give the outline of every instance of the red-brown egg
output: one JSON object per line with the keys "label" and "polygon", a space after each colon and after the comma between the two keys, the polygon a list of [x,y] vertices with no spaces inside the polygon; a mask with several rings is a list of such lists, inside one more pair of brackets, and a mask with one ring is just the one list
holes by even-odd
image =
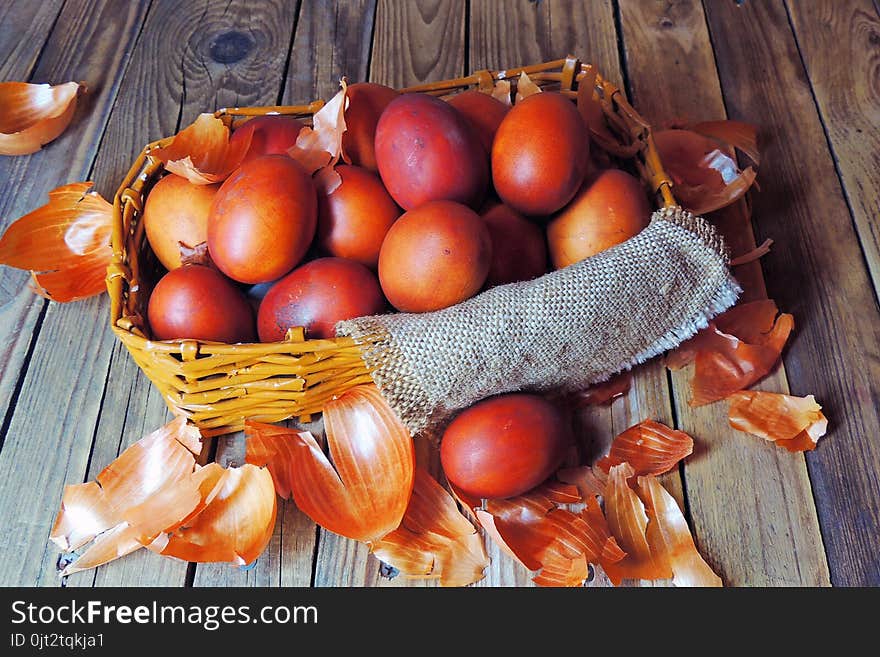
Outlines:
{"label": "red-brown egg", "polygon": [[510,108],[500,101],[490,95],[477,90],[468,90],[450,97],[448,101],[469,123],[482,144],[487,154],[490,154],[493,141],[498,128]]}
{"label": "red-brown egg", "polygon": [[357,166],[363,167],[374,172],[378,172],[376,161],[374,143],[377,124],[382,113],[390,102],[398,96],[399,92],[389,87],[379,84],[362,82],[349,85],[347,89],[348,107],[345,112],[346,130],[342,137],[343,152],[348,161]]}
{"label": "red-brown egg", "polygon": [[296,269],[273,285],[260,304],[257,324],[261,342],[274,342],[283,340],[289,328],[300,326],[305,327],[307,339],[331,338],[335,336],[335,326],[337,322],[356,317],[381,313],[386,306],[376,275],[363,265],[352,260],[330,257],[313,260]]}
{"label": "red-brown egg", "polygon": [[598,173],[592,180],[586,181],[572,202],[547,225],[547,237],[553,265],[557,270],[596,254],[626,240],[640,232],[649,223],[651,212],[644,188],[633,176],[621,170],[609,169]]}
{"label": "red-brown egg", "polygon": [[319,190],[318,197],[319,204],[317,242],[322,249],[331,255],[357,261],[373,269],[377,267],[381,245],[388,231],[402,212],[387,192],[378,176],[363,167],[340,165],[335,168],[343,182],[329,194]]}
{"label": "red-brown egg", "polygon": [[199,265],[184,265],[173,270],[162,277],[153,290],[148,303],[148,318],[153,338],[158,340],[191,339],[226,343],[251,342],[255,337],[253,312],[245,294],[219,272],[211,268]]}
{"label": "red-brown egg", "polygon": [[257,283],[275,280],[290,271],[304,256],[315,234],[317,214],[317,194],[311,179],[293,159],[280,155],[269,155],[256,158],[242,165],[221,186],[212,205],[208,231],[208,248],[213,261],[221,271],[234,280],[247,283]]}
{"label": "red-brown egg", "polygon": [[481,401],[460,413],[447,427],[442,438],[440,453],[443,470],[449,482],[467,495],[478,498],[508,498],[524,493],[542,483],[561,465],[572,442],[571,428],[564,414],[544,398],[531,394],[515,393],[497,396]]}
{"label": "red-brown egg", "polygon": [[375,144],[377,163],[382,180],[393,199],[407,211],[432,200],[449,200],[477,207],[485,194],[489,177],[487,156],[466,120],[449,104],[427,94],[413,93],[401,95],[390,103],[377,124]]}
{"label": "red-brown egg", "polygon": [[497,203],[492,205],[481,215],[489,230],[492,244],[492,259],[486,283],[491,286],[533,279],[547,272],[547,247],[543,231],[538,226],[504,204]]}
{"label": "red-brown egg", "polygon": [[301,122],[293,117],[281,115],[260,116],[248,121],[234,131],[230,140],[230,146],[236,142],[245,139],[249,134],[251,139],[250,146],[242,162],[243,163],[260,156],[273,154],[286,155],[288,150],[295,145],[299,133],[303,126]]}
{"label": "red-brown egg", "polygon": [[193,248],[207,240],[208,222],[211,205],[220,185],[197,185],[180,176],[170,173],[157,182],[147,196],[143,217],[144,227],[148,241],[154,253],[165,268],[170,270],[181,266],[180,250],[182,245]]}
{"label": "red-brown egg", "polygon": [[381,248],[379,263],[379,276],[383,292],[394,307],[404,312],[423,312],[441,309],[458,303],[476,294],[485,282],[491,260],[491,242],[487,226],[476,213],[464,205],[450,201],[432,201],[404,214],[390,229]]}
{"label": "red-brown egg", "polygon": [[495,190],[505,204],[526,215],[550,215],[566,205],[573,197],[583,182],[589,159],[589,137],[587,129],[573,102],[560,93],[544,92],[527,97],[513,106],[499,126],[492,147],[492,173]]}

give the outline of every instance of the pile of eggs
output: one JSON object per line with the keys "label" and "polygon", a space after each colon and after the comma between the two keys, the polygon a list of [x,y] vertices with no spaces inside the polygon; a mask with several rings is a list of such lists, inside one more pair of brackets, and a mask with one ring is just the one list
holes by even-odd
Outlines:
{"label": "pile of eggs", "polygon": [[[648,224],[650,211],[646,192],[638,180],[620,169],[600,168],[591,157],[589,131],[574,103],[558,92],[532,94],[511,107],[480,91],[465,91],[446,100],[420,93],[402,94],[381,85],[361,83],[349,86],[343,149],[348,163],[335,167],[341,183],[325,192],[288,153],[304,125],[292,117],[268,116],[252,119],[234,131],[231,140],[250,138],[250,149],[241,164],[221,185],[196,185],[172,173],[159,180],[148,195],[143,217],[147,238],[156,257],[168,271],[155,286],[149,299],[148,319],[154,339],[193,339],[228,343],[283,340],[289,328],[302,326],[308,339],[332,338],[337,321],[392,311],[422,313],[455,305],[491,286],[532,279],[554,268],[563,268],[630,238]],[[212,266],[181,263],[181,250],[206,243]]]}

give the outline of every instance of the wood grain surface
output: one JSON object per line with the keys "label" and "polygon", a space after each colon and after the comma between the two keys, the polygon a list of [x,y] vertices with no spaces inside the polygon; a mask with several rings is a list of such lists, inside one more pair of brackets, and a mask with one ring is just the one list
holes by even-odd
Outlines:
{"label": "wood grain surface", "polygon": [[[808,75],[810,85],[844,185],[843,189],[855,222],[864,255],[870,270],[875,290],[880,291],[880,18],[874,5],[866,0],[833,3],[789,0],[787,4],[788,12],[797,35],[797,45]],[[841,49],[840,55],[831,57],[827,54]]]}
{"label": "wood grain surface", "polygon": [[727,109],[732,118],[759,123],[769,137],[761,167],[773,174],[764,178],[761,193],[753,196],[758,239],[775,238],[773,255],[763,263],[769,295],[797,319],[795,338],[783,357],[793,394],[815,394],[831,421],[829,434],[819,449],[806,456],[833,584],[842,585],[880,585],[880,561],[876,557],[876,542],[880,532],[880,442],[872,438],[880,432],[880,313],[853,225],[785,9],[781,1],[732,6],[725,3],[708,3],[707,15]]}

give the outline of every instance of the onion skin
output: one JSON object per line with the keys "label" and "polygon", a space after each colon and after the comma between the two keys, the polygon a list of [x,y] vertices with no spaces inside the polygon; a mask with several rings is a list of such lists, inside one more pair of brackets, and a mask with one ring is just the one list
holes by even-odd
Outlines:
{"label": "onion skin", "polygon": [[311,434],[304,432],[293,432],[295,458],[291,464],[291,484],[293,497],[297,507],[324,528],[346,537],[373,544],[399,526],[407,508],[413,490],[415,471],[415,454],[412,437],[373,385],[355,387],[327,403],[324,409],[324,419],[332,465]]}
{"label": "onion skin", "polygon": [[545,216],[556,212],[571,200],[583,182],[589,159],[589,137],[587,128],[574,104],[560,93],[545,92],[531,95],[514,105],[497,130],[493,144],[491,157],[493,182],[498,195],[505,204],[526,215]]}
{"label": "onion skin", "polygon": [[318,196],[319,207],[317,240],[321,249],[334,256],[351,259],[373,269],[377,267],[382,243],[388,231],[402,212],[387,192],[378,176],[363,167],[340,165],[335,170],[342,180],[341,184],[328,194],[319,189]]}
{"label": "onion skin", "polygon": [[393,199],[405,210],[413,209],[429,201],[450,200],[478,208],[487,190],[489,178],[488,159],[479,141],[462,115],[447,103],[427,94],[412,93],[402,95],[390,103],[381,117],[376,129],[375,145],[377,162],[381,178]]}
{"label": "onion skin", "polygon": [[335,326],[337,322],[356,317],[381,313],[387,307],[375,274],[363,265],[352,260],[331,257],[314,260],[296,269],[273,285],[261,303],[258,315],[258,330],[261,342],[274,342],[283,340],[289,327],[302,326],[306,329],[306,337],[313,339],[323,339],[335,337]]}
{"label": "onion skin", "polygon": [[293,117],[280,115],[274,116],[270,115],[257,117],[248,121],[235,130],[230,138],[230,148],[250,136],[250,146],[242,160],[242,164],[262,155],[286,155],[288,150],[295,145],[298,135],[304,124]]}
{"label": "onion skin", "polygon": [[491,154],[492,144],[498,128],[510,109],[511,108],[490,95],[477,90],[469,90],[457,94],[448,99],[449,104],[456,108],[471,126],[484,148],[487,154]]}
{"label": "onion skin", "polygon": [[627,173],[616,169],[609,169],[599,173],[593,179],[586,182],[571,203],[547,225],[547,234],[550,253],[554,268],[560,269],[610,248],[631,238],[647,226],[650,220],[651,212],[644,189],[636,179]]}
{"label": "onion skin", "polygon": [[317,220],[317,194],[311,179],[293,159],[279,155],[269,155],[256,158],[243,165],[223,183],[212,204],[208,230],[208,248],[213,261],[224,274],[237,281],[247,283],[259,283],[275,280],[290,271],[304,256],[314,236]]}
{"label": "onion skin", "polygon": [[245,295],[216,270],[200,265],[186,265],[171,271],[162,278],[152,292],[148,305],[148,317],[154,338],[160,340],[187,339],[228,343],[253,342],[255,335],[253,313]]}
{"label": "onion skin", "polygon": [[377,124],[381,115],[390,102],[400,95],[398,91],[384,85],[362,82],[347,86],[348,107],[345,111],[346,130],[342,137],[342,148],[345,157],[351,164],[365,168],[373,172],[378,173],[374,144]]}
{"label": "onion skin", "polygon": [[494,204],[481,215],[489,230],[492,243],[492,258],[486,285],[491,286],[534,279],[547,272],[547,247],[543,231],[536,225],[515,211],[502,204]]}
{"label": "onion skin", "polygon": [[449,482],[464,493],[475,498],[508,498],[525,493],[546,480],[562,463],[573,438],[567,418],[549,402],[538,395],[516,393],[497,396],[481,401],[462,412],[449,424],[442,438],[440,453],[443,469]]}
{"label": "onion skin", "polygon": [[404,214],[390,229],[382,246],[379,261],[379,277],[383,292],[394,307],[405,312],[424,312],[436,310],[456,304],[476,294],[485,282],[491,261],[491,239],[486,225],[477,214],[464,205],[449,201],[433,201]]}
{"label": "onion skin", "polygon": [[197,185],[178,175],[170,174],[158,181],[147,197],[144,209],[143,220],[147,238],[154,253],[165,268],[171,270],[181,266],[180,242],[189,247],[194,247],[207,241],[208,223],[211,205],[220,185]]}

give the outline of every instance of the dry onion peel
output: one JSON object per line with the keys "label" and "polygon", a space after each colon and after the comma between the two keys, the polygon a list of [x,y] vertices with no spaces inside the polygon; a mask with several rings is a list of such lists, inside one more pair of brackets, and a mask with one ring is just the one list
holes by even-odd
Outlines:
{"label": "dry onion peel", "polygon": [[181,417],[174,420],[130,446],[97,476],[98,481],[66,486],[61,506],[49,538],[65,551],[75,550],[92,540],[96,536],[122,522],[127,511],[141,504],[167,484],[192,474],[196,462],[195,457],[201,447],[197,428],[186,425],[185,419]]}
{"label": "dry onion peel", "polygon": [[720,121],[710,121],[693,124],[687,127],[692,131],[715,140],[721,145],[727,147],[731,146],[743,152],[754,164],[760,164],[760,155],[758,147],[758,140],[757,127],[751,124],[732,120],[722,120]]}
{"label": "dry onion peel", "polygon": [[341,90],[330,101],[314,114],[312,127],[304,127],[300,132],[295,145],[288,150],[288,154],[300,164],[310,175],[325,167],[334,167],[342,155],[342,138],[346,128],[344,113],[348,107],[347,84],[344,79],[340,81]]}
{"label": "dry onion peel", "polygon": [[194,184],[211,184],[223,181],[240,165],[250,146],[251,136],[230,143],[230,130],[220,119],[209,113],[204,113],[199,115],[195,122],[177,134],[167,146],[154,149],[149,153],[152,157],[163,162],[166,170],[184,177]]}
{"label": "dry onion peel", "polygon": [[561,586],[577,586],[582,584],[587,574],[584,563],[606,564],[621,559],[624,555],[610,533],[598,506],[592,511],[589,506],[578,514],[558,506],[553,500],[570,502],[575,490],[572,486],[561,487],[557,484],[545,484],[523,495],[505,500],[488,500],[485,510],[477,510],[476,515],[490,536],[505,550],[513,554],[529,570],[540,570],[534,581],[540,585]]}
{"label": "dry onion peel", "polygon": [[217,482],[213,498],[200,512],[192,516],[167,537],[167,543],[161,546],[155,542],[150,547],[164,555],[195,562],[226,562],[243,566],[252,562],[262,553],[272,536],[277,512],[277,503],[273,481],[267,469],[245,463],[242,467],[225,469]]}
{"label": "dry onion peel", "polygon": [[384,537],[374,546],[373,551],[377,557],[409,576],[438,578],[443,586],[464,586],[478,581],[484,577],[484,571],[489,563],[482,540],[474,527],[459,511],[452,497],[423,468],[416,468],[412,496],[400,526]]}
{"label": "dry onion peel", "polygon": [[508,107],[512,107],[511,94],[511,82],[505,79],[496,81],[492,88],[491,95],[494,98],[498,100]]}
{"label": "dry onion peel", "polygon": [[75,111],[79,93],[85,89],[85,84],[73,82],[52,86],[47,84],[32,84],[21,82],[0,82],[0,105],[4,109],[0,116],[0,155],[20,155],[33,153],[62,134],[71,122]]}
{"label": "dry onion peel", "polygon": [[731,267],[739,266],[753,262],[770,253],[770,248],[773,243],[773,239],[766,239],[762,244],[739,256],[730,260],[729,265]]}
{"label": "dry onion peel", "polygon": [[[719,139],[690,130],[672,129],[659,131],[654,134],[654,140],[665,169],[673,181],[675,195],[681,201],[682,205],[696,214],[703,214],[725,207],[742,197],[755,181],[756,173],[752,166],[740,171],[728,142],[719,143]],[[753,154],[752,145],[746,138],[742,142]],[[716,122],[706,125],[715,126]]]}
{"label": "dry onion peel", "polygon": [[515,102],[519,102],[525,98],[538,93],[542,92],[541,88],[523,71],[520,75],[517,81],[516,90]]}
{"label": "dry onion peel", "polygon": [[815,449],[818,441],[827,431],[828,422],[813,395],[803,397],[760,391],[741,391],[730,396],[729,423],[733,428],[765,439],[794,452],[811,450]]}
{"label": "dry onion peel", "polygon": [[415,464],[414,445],[410,434],[375,387],[368,385],[355,387],[324,406],[324,417],[331,462],[309,432],[293,432],[291,436],[295,445],[293,461],[290,466],[292,494],[298,507],[321,526],[340,535],[369,543],[373,543],[398,527],[407,508],[413,487]]}
{"label": "dry onion peel", "polygon": [[673,573],[668,563],[652,552],[647,535],[648,518],[644,504],[628,484],[628,479],[634,475],[634,470],[628,463],[611,466],[604,498],[605,514],[611,533],[626,553],[626,557],[618,562],[607,564],[604,568],[615,587],[625,578],[653,580],[671,578]]}
{"label": "dry onion peel", "polygon": [[598,384],[579,392],[572,394],[571,398],[576,406],[601,405],[608,405],[618,398],[623,396],[630,390],[632,383],[632,375],[631,371],[625,371],[602,383]]}
{"label": "dry onion peel", "polygon": [[245,420],[246,448],[246,462],[260,467],[264,466],[270,471],[277,495],[284,499],[289,499],[291,495],[293,474],[294,452],[297,446],[293,436],[299,433],[295,430],[275,425],[249,420]]}
{"label": "dry onion peel", "polygon": [[678,587],[722,587],[721,580],[704,560],[697,550],[688,526],[675,500],[653,476],[638,477],[638,485],[641,499],[646,506],[649,518],[647,529],[647,540],[652,553],[668,563],[672,573],[673,583]]}
{"label": "dry onion peel", "polygon": [[673,429],[653,420],[646,420],[628,429],[615,437],[611,445],[609,454],[598,461],[595,465],[608,472],[612,466],[628,463],[633,468],[636,475],[655,475],[664,473],[670,470],[680,461],[691,454],[693,450],[693,439],[687,433]]}
{"label": "dry onion peel", "polygon": [[765,299],[739,305],[717,317],[704,329],[669,355],[666,362],[669,369],[678,369],[693,361],[696,367],[691,382],[692,398],[689,403],[694,407],[717,401],[752,385],[771,372],[779,360],[783,349],[794,326],[793,316],[784,313],[780,314],[774,301]]}
{"label": "dry onion peel", "polygon": [[113,206],[95,192],[91,192],[92,182],[66,184],[49,192],[49,203],[16,220],[0,239],[0,263],[32,272],[37,294],[61,302],[73,301],[102,293],[106,290],[105,280],[107,267],[113,254],[110,246]]}
{"label": "dry onion peel", "polygon": [[575,485],[583,499],[588,499],[591,497],[604,495],[608,477],[607,472],[596,465],[591,466],[581,466],[561,469],[555,474],[560,481]]}

